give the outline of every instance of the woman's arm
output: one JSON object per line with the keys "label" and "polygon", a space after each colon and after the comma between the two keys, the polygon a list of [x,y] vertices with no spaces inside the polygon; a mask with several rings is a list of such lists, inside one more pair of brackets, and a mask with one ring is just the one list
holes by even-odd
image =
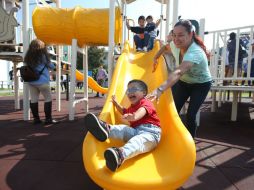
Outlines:
{"label": "woman's arm", "polygon": [[179,80],[181,76],[189,70],[193,65],[193,63],[184,61],[184,62],[181,63],[179,67],[178,67],[169,75],[168,79],[155,90],[150,94],[146,97],[152,101],[156,99],[158,101],[159,98],[164,91],[171,87]]}
{"label": "woman's arm", "polygon": [[185,61],[181,63],[180,66],[175,69],[176,70],[172,72],[169,76],[167,80],[161,85],[160,86],[159,88],[161,88],[163,92],[164,91],[170,87],[171,87],[179,80],[181,76],[189,70],[193,65],[193,63],[189,62],[185,62]]}
{"label": "woman's arm", "polygon": [[128,113],[123,115],[123,118],[127,120],[128,121],[135,121],[139,120],[145,116],[147,112],[145,108],[144,107],[140,107],[136,112],[132,113]]}
{"label": "woman's arm", "polygon": [[153,73],[156,69],[158,65],[158,60],[161,55],[166,52],[169,53],[171,53],[171,50],[169,44],[165,44],[167,45],[162,46],[159,51],[158,51],[154,57],[153,64],[153,71],[152,71]]}

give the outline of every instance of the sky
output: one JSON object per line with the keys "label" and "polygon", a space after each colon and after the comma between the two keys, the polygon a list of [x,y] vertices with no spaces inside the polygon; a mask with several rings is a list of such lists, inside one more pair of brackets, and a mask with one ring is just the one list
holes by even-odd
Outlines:
{"label": "sky", "polygon": [[[199,20],[202,18],[206,18],[206,31],[213,30],[235,27],[243,26],[254,25],[254,14],[253,10],[254,6],[254,0],[191,0],[179,0],[179,14],[185,19],[195,19]],[[160,18],[160,12],[161,4],[154,0],[138,0],[132,3],[127,6],[127,17],[134,19],[137,24],[137,16],[144,15],[154,15],[155,20]],[[87,8],[109,8],[109,0],[61,0],[62,7],[68,8],[72,8],[78,5]],[[30,7],[32,10],[34,6],[31,5]],[[33,0],[29,1],[33,3]]]}
{"label": "sky", "polygon": [[[184,19],[195,19],[198,21],[203,18],[205,18],[205,31],[212,31],[222,29],[232,28],[237,27],[254,25],[254,0],[190,0],[179,0],[179,15]],[[127,5],[127,17],[133,19],[137,25],[137,18],[141,15],[147,16],[152,15],[155,21],[160,18],[161,10],[161,4],[154,0],[137,0],[132,3]],[[62,7],[67,8],[73,8],[76,6],[80,6],[86,8],[109,8],[109,0],[61,0]],[[165,12],[166,8],[164,5],[164,17],[167,17]],[[32,5],[30,7],[31,11],[36,6]],[[165,27],[165,22],[163,22],[163,26]],[[36,1],[30,0],[31,3]],[[18,12],[21,14],[21,11]],[[163,33],[163,37],[165,36]]]}
{"label": "sky", "polygon": [[[179,0],[179,14],[182,18],[191,19],[195,19],[199,20],[202,18],[206,18],[206,30],[214,30],[235,27],[243,26],[254,25],[254,14],[253,10],[254,6],[254,0],[190,0]],[[161,6],[157,1],[153,0],[137,0],[136,2],[132,3],[127,6],[127,17],[133,19],[137,22],[138,16],[142,14],[146,16],[150,14],[153,15],[155,19],[159,19]],[[104,8],[109,7],[109,0],[62,0],[62,7],[73,7],[76,5],[80,5],[84,7],[91,8]]]}

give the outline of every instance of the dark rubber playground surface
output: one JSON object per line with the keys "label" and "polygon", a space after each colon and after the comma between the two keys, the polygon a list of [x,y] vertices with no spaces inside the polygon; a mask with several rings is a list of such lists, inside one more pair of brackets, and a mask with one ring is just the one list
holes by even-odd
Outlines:
{"label": "dark rubber playground surface", "polygon": [[[63,94],[62,108],[62,112],[53,111],[54,117],[62,122],[57,125],[45,126],[41,125],[37,126],[33,126],[31,122],[27,122],[23,121],[22,110],[14,110],[14,104],[13,97],[0,97],[0,190],[102,190],[89,177],[84,168],[82,160],[82,146],[83,140],[86,134],[83,118],[85,114],[81,104],[77,105],[75,121],[68,121],[68,105]],[[231,103],[226,103],[214,113],[210,112],[211,103],[209,98],[202,107],[200,128],[198,129],[196,141],[197,149],[197,157],[196,166],[193,174],[183,186],[181,189],[196,190],[250,190],[254,189],[254,104],[243,100],[238,109],[238,122],[230,122]],[[89,101],[89,106],[90,112],[97,114],[101,111],[105,100],[104,98],[93,98],[91,94]],[[44,119],[43,106],[42,100],[40,103],[40,114],[42,119]]]}

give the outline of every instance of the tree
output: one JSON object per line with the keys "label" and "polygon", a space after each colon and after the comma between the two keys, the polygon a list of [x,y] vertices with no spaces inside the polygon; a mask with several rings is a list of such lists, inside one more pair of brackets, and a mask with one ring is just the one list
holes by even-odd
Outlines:
{"label": "tree", "polygon": [[[103,64],[106,57],[105,50],[105,48],[99,48],[95,46],[88,48],[88,70],[94,71],[95,70],[101,65],[99,64]],[[82,54],[78,52],[77,57],[77,68],[78,70],[82,70],[83,68],[83,56]]]}
{"label": "tree", "polygon": [[89,62],[88,68],[89,70],[93,70],[94,68],[98,68],[100,65],[104,63],[105,57],[105,48],[91,47],[89,47],[88,52],[88,64]]}

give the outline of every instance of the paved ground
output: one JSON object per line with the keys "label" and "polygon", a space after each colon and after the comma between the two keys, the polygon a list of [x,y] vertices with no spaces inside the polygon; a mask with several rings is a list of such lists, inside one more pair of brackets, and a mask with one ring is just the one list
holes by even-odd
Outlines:
{"label": "paved ground", "polygon": [[[61,112],[54,111],[54,117],[61,121],[60,125],[50,126],[34,126],[29,122],[22,121],[22,110],[14,110],[13,97],[0,97],[0,190],[66,190],[101,190],[88,176],[83,166],[82,159],[82,143],[86,134],[86,130],[82,119],[85,114],[81,104],[77,106],[77,115],[75,121],[71,122],[67,120],[67,110],[68,102],[64,101],[64,95],[62,103],[63,107]],[[230,122],[231,103],[226,103],[215,113],[210,113],[210,102],[208,99],[202,108],[201,117],[201,125],[198,131],[196,142],[197,148],[197,157],[196,166],[193,174],[181,189],[192,190],[252,190],[254,186],[254,103],[240,103],[237,122]],[[99,113],[104,103],[104,98],[89,98],[89,107],[91,112]],[[40,112],[43,117],[43,104],[41,103]]]}

